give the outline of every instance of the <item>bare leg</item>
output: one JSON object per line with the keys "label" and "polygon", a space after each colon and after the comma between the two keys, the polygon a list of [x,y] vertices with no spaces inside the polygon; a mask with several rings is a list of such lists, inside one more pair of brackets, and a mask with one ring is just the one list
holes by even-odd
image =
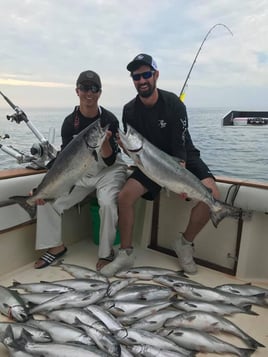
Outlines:
{"label": "bare leg", "polygon": [[119,214],[119,227],[121,242],[121,248],[124,249],[132,247],[132,233],[134,222],[134,205],[138,198],[142,196],[147,190],[137,181],[133,179],[129,179],[126,183],[122,190],[119,194],[118,204]]}
{"label": "bare leg", "polygon": [[[198,233],[202,230],[209,220],[210,214],[209,207],[205,204],[202,202],[198,202],[197,204],[191,211],[190,219],[183,235],[185,239],[191,242],[193,242]],[[214,198],[218,199],[220,198],[220,194],[216,185],[215,181],[211,178],[207,178],[201,181],[206,187],[207,187],[212,190],[212,195],[213,193]]]}
{"label": "bare leg", "polygon": [[119,218],[119,227],[121,243],[121,247],[115,259],[110,263],[105,266],[99,271],[106,276],[110,277],[114,275],[119,271],[123,269],[127,269],[133,266],[134,262],[134,257],[132,245],[132,233],[134,221],[134,205],[138,198],[142,196],[147,190],[136,180],[130,178],[127,181],[121,192],[120,191],[118,200]]}
{"label": "bare leg", "polygon": [[[184,271],[189,274],[195,274],[197,271],[197,267],[194,261],[193,257],[194,249],[192,244],[194,240],[197,235],[203,228],[209,220],[209,213],[210,215],[209,207],[204,203],[200,201],[191,211],[190,218],[187,226],[184,233],[180,233],[179,237],[173,242],[173,248],[176,253],[178,258],[179,264]],[[214,198],[219,199],[220,195],[214,180],[211,178],[207,178],[203,180],[202,179],[202,183],[209,188],[210,188],[213,194]]]}

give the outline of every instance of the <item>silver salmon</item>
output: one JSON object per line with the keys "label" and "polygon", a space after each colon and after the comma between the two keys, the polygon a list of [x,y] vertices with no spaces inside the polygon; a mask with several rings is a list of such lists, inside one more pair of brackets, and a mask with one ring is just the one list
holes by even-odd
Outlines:
{"label": "silver salmon", "polygon": [[36,207],[30,207],[36,205],[36,200],[40,199],[47,200],[53,200],[70,191],[78,180],[87,173],[88,170],[97,159],[97,154],[104,140],[108,126],[101,127],[100,123],[100,119],[98,119],[79,133],[58,155],[53,165],[46,174],[43,179],[34,192],[33,196],[12,196],[11,199],[19,203],[30,215],[33,219],[36,213]]}
{"label": "silver salmon", "polygon": [[152,180],[162,187],[178,194],[185,193],[187,197],[204,203],[209,207],[211,220],[214,226],[217,227],[220,221],[227,216],[235,218],[239,218],[242,210],[215,199],[209,189],[201,183],[201,182],[198,178],[185,168],[173,157],[156,147],[147,140],[133,128],[129,124],[126,135],[120,129],[120,139],[126,151],[140,170]]}
{"label": "silver salmon", "polygon": [[170,340],[187,349],[194,350],[198,352],[201,351],[205,353],[208,352],[212,353],[214,352],[220,354],[233,354],[242,357],[247,357],[254,353],[255,349],[240,348],[233,345],[215,337],[205,332],[196,330],[191,328],[184,328],[165,328],[160,331],[160,335],[170,339]]}
{"label": "silver salmon", "polygon": [[27,320],[28,318],[29,312],[23,300],[20,296],[16,291],[13,291],[3,286],[0,286],[0,311],[2,314],[19,322],[23,322]]}
{"label": "silver salmon", "polygon": [[232,322],[223,317],[218,316],[212,313],[201,311],[192,311],[183,313],[171,318],[167,319],[163,326],[168,327],[187,327],[207,332],[217,333],[220,332],[224,332],[232,334],[240,338],[251,348],[256,349],[259,347],[265,347],[264,345],[254,339]]}

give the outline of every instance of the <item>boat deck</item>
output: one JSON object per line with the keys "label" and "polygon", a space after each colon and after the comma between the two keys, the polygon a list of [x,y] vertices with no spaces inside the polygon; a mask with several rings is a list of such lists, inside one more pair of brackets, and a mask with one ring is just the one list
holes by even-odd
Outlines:
{"label": "boat deck", "polygon": [[[257,357],[268,357],[268,309],[254,305],[252,309],[260,315],[258,316],[243,314],[238,314],[227,317],[249,335],[266,346],[266,348],[259,348],[253,355]],[[35,270],[32,263],[22,267],[17,270],[4,275],[0,275],[0,285],[8,286],[15,280],[22,282],[38,282],[41,280],[51,281],[59,279],[70,278],[69,274],[61,270],[60,267],[50,267],[39,270]],[[68,247],[68,252],[65,257],[64,262],[88,267],[95,270],[97,255],[97,246],[91,241],[87,240],[83,240]],[[156,266],[175,270],[179,270],[176,258],[167,255],[162,253],[151,250],[147,248],[141,249],[137,247],[135,250],[136,254],[135,266]],[[211,287],[221,284],[228,283],[237,283],[242,284],[246,282],[214,270],[199,266],[199,270],[197,275],[191,277],[191,279]],[[221,334],[217,337],[241,347],[247,347],[241,339],[225,334]],[[8,353],[2,344],[0,344],[0,357],[8,356]],[[252,281],[252,284],[268,288],[268,284],[262,284]],[[197,356],[219,356],[216,354],[211,354],[198,353]],[[0,315],[0,321],[8,321],[6,317]],[[10,258],[14,257],[12,253]]]}

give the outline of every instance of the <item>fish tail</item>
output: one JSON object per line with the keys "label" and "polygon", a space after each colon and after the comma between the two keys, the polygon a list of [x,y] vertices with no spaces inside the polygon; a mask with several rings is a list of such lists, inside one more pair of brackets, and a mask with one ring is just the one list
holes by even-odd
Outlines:
{"label": "fish tail", "polygon": [[27,203],[27,201],[29,198],[29,196],[11,196],[13,197],[9,197],[9,198],[17,203],[28,213],[32,220],[33,219],[36,217],[36,206],[33,206]]}
{"label": "fish tail", "polygon": [[253,338],[249,336],[248,337],[248,338],[244,340],[248,345],[250,348],[257,349],[259,347],[267,347]]}
{"label": "fish tail", "polygon": [[259,314],[252,310],[251,311],[252,305],[248,304],[250,305],[244,305],[243,307],[244,313],[251,315],[259,316]]}
{"label": "fish tail", "polygon": [[11,283],[13,284],[7,287],[9,288],[13,288],[21,285],[21,283],[15,280]]}
{"label": "fish tail", "polygon": [[218,200],[215,200],[214,204],[211,210],[210,217],[213,224],[216,228],[223,218],[227,217],[232,217],[238,219],[241,215],[242,210],[241,209],[222,202]]}
{"label": "fish tail", "polygon": [[256,305],[262,306],[264,307],[268,307],[268,303],[266,295],[266,293],[259,293],[261,294],[252,295],[256,297],[257,301],[256,300]]}
{"label": "fish tail", "polygon": [[253,349],[249,348],[251,349],[245,348],[238,348],[239,354],[240,357],[247,357],[251,356],[255,351],[256,353],[256,350],[252,348]]}
{"label": "fish tail", "polygon": [[58,260],[51,265],[53,267],[57,267],[62,265],[64,261],[64,259],[60,259]]}

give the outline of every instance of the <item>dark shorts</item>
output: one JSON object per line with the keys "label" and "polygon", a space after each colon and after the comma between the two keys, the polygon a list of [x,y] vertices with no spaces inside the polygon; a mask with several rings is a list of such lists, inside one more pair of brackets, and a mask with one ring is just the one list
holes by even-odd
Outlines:
{"label": "dark shorts", "polygon": [[[150,179],[137,168],[135,168],[133,172],[128,178],[132,178],[141,183],[148,191],[142,197],[147,200],[151,200],[151,201],[155,199],[161,190],[161,186],[160,186],[156,183]],[[211,177],[215,180],[214,176],[213,175],[210,171],[206,164],[204,163],[200,157],[196,157],[188,160],[186,166],[187,169],[195,175],[195,176],[201,180]]]}

